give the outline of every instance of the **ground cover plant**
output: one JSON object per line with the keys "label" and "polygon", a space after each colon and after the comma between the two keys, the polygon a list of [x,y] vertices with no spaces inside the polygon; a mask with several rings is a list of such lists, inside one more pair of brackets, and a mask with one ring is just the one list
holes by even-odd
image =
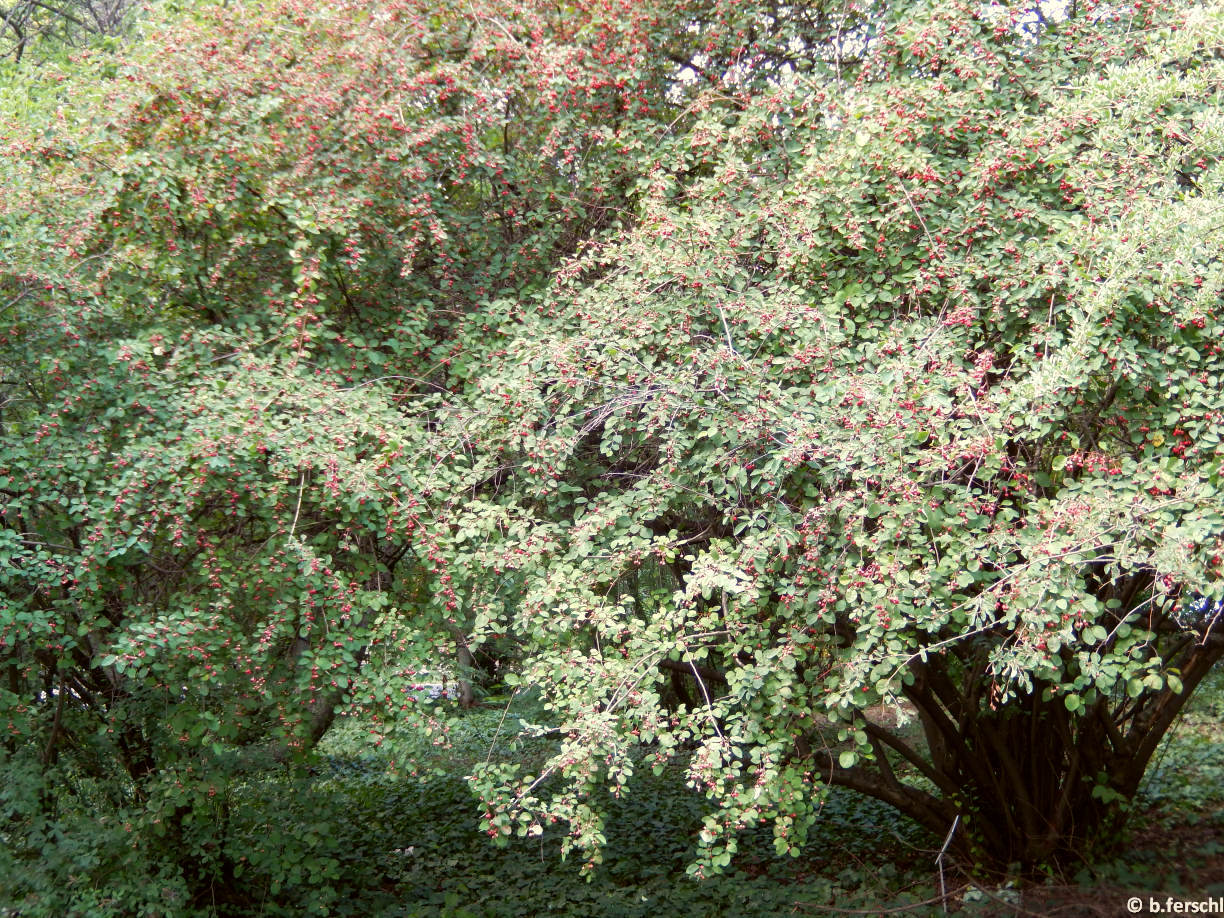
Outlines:
{"label": "ground cover plant", "polygon": [[[652,862],[712,881],[682,896],[769,895],[774,855],[813,860],[811,832],[861,793],[909,818],[902,842],[937,847],[985,888],[1076,873],[1113,856],[1160,744],[1223,652],[1221,452],[1224,11],[1212,4],[726,3],[479,3],[466,10],[415,2],[191,4],[153,9],[125,45],[4,64],[0,219],[0,747],[1,871],[24,915],[349,908],[346,880],[368,854],[388,903],[413,888],[455,911],[499,906],[428,885],[455,862],[362,847],[349,810],[384,834],[384,812],[431,825],[473,793],[478,836],[556,854],[613,886],[639,836],[612,817],[650,821],[651,799],[671,801],[657,833],[673,854]],[[492,692],[537,710],[534,747],[459,763],[423,786],[434,743],[472,724],[422,700],[443,676],[470,711]],[[325,750],[359,723],[370,752],[336,766]],[[1182,771],[1208,767],[1183,748]]]}
{"label": "ground cover plant", "polygon": [[[608,858],[588,876],[556,864],[559,829],[496,849],[477,823],[482,804],[458,775],[489,758],[543,762],[556,740],[508,741],[504,708],[489,706],[458,714],[447,745],[391,736],[375,751],[368,744],[369,723],[345,718],[323,743],[310,770],[291,775],[276,767],[227,791],[233,819],[224,840],[242,865],[237,884],[216,879],[207,902],[195,909],[174,901],[174,885],[161,886],[161,913],[251,915],[447,916],[451,918],[559,915],[646,916],[668,908],[688,914],[744,915],[839,914],[848,909],[927,916],[944,914],[936,858],[942,840],[933,838],[888,806],[842,790],[828,798],[799,857],[777,857],[769,830],[747,833],[735,864],[716,878],[698,881],[686,873],[709,802],[674,775],[642,775],[627,795],[602,800],[608,811]],[[960,914],[1115,915],[1130,894],[1169,894],[1191,899],[1214,894],[1224,875],[1219,840],[1224,828],[1222,800],[1213,781],[1223,742],[1217,716],[1199,704],[1176,729],[1136,804],[1137,816],[1124,856],[1083,866],[1078,875],[1031,884],[981,884],[949,864],[942,887],[949,909]],[[122,889],[114,888],[94,900],[62,905],[61,914],[99,914],[109,898],[118,909]],[[543,711],[519,706],[518,715],[537,719]]]}

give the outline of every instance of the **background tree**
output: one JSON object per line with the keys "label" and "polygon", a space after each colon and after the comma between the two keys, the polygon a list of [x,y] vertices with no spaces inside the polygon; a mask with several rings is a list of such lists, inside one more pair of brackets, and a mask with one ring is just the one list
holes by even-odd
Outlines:
{"label": "background tree", "polygon": [[132,0],[17,0],[4,7],[0,7],[0,53],[19,63],[32,47],[42,52],[49,48],[76,47],[104,37],[120,34],[138,5]]}
{"label": "background tree", "polygon": [[[404,708],[413,670],[465,651],[467,621],[440,554],[451,505],[467,485],[429,438],[450,376],[465,363],[467,339],[482,335],[478,311],[489,295],[542,284],[552,263],[622,216],[632,177],[615,124],[639,117],[633,100],[656,75],[604,20],[573,21],[551,7],[486,6],[477,17],[412,4],[280,4],[244,10],[202,5],[164,23],[117,58],[98,56],[22,74],[4,89],[6,199],[0,206],[0,367],[3,389],[0,651],[6,676],[0,704],[7,786],[5,877],[76,908],[109,876],[126,875],[164,908],[150,871],[169,871],[182,908],[232,888],[241,853],[228,838],[227,788],[276,759],[291,765],[322,736],[341,705]],[[608,37],[599,54],[572,43],[581,28]]]}

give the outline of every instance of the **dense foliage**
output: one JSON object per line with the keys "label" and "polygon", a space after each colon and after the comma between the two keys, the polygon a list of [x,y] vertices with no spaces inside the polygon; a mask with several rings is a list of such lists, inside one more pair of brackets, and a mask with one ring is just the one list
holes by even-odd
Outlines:
{"label": "dense foliage", "polygon": [[[641,767],[633,749],[647,744],[649,762],[684,757],[692,783],[723,804],[703,829],[708,864],[727,864],[743,827],[772,820],[779,852],[796,849],[819,808],[821,782],[848,786],[896,804],[973,860],[1003,869],[1075,862],[1095,843],[1109,844],[1159,740],[1224,647],[1214,629],[1220,592],[1220,223],[1219,18],[1200,9],[1188,24],[1142,9],[1050,25],[1037,40],[1009,24],[1005,10],[943,4],[884,24],[853,81],[795,75],[728,108],[712,103],[689,128],[684,172],[660,163],[633,231],[572,264],[531,311],[513,311],[501,333],[516,344],[507,362],[474,382],[473,407],[458,417],[510,481],[486,486],[491,508],[469,503],[472,583],[489,567],[521,576],[524,599],[485,627],[522,633],[534,650],[523,679],[547,687],[569,741],[547,770],[567,777],[570,791],[539,795],[540,777],[506,779],[508,811],[529,832],[548,814],[569,818],[579,842],[598,845],[599,819],[582,802],[590,788]],[[506,519],[530,519],[530,541],[496,535]],[[919,719],[921,743],[886,714]]]}
{"label": "dense foliage", "polygon": [[0,91],[8,141],[0,169],[0,367],[2,382],[0,601],[5,838],[0,869],[43,903],[83,902],[103,914],[109,876],[196,904],[241,881],[229,792],[272,767],[295,772],[345,708],[383,725],[445,730],[412,701],[420,670],[456,670],[470,704],[478,667],[541,694],[558,748],[546,761],[476,767],[489,836],[540,836],[559,821],[594,863],[605,840],[597,790],[627,787],[635,770],[680,768],[708,800],[694,872],[728,866],[743,830],[772,824],[778,853],[798,852],[831,783],[880,797],[944,838],[962,862],[1001,872],[1070,864],[1113,841],[1157,745],[1224,647],[1213,628],[1221,607],[1221,181],[1224,12],[1212,7],[1020,7],[938,4],[494,3],[463,11],[418,2],[275,3],[177,11],[124,50],[20,72]]}

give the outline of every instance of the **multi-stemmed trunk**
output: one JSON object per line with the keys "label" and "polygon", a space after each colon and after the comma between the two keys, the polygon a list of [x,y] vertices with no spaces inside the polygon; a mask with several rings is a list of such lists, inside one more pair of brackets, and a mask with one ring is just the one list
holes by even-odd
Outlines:
{"label": "multi-stemmed trunk", "polygon": [[1200,681],[1224,652],[1224,640],[1189,637],[1165,661],[1180,670],[1181,691],[1166,686],[1134,697],[1101,697],[1086,709],[1071,714],[1063,696],[1038,683],[1024,697],[996,706],[958,659],[934,659],[913,666],[913,680],[904,693],[917,712],[923,743],[895,728],[863,718],[860,726],[867,732],[875,753],[874,760],[843,769],[829,753],[810,752],[828,783],[849,787],[892,804],[942,838],[950,836],[948,850],[963,864],[993,875],[1033,875],[1042,870],[1073,868],[1119,843],[1129,801],[1135,796],[1151,758]]}

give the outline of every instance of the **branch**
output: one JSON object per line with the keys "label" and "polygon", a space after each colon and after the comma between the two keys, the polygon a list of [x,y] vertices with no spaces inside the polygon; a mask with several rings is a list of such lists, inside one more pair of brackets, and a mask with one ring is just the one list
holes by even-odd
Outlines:
{"label": "branch", "polygon": [[885,744],[895,751],[946,794],[954,795],[961,789],[946,776],[935,768],[914,749],[900,738],[876,724],[864,719],[862,728],[869,736]]}
{"label": "branch", "polygon": [[658,666],[661,669],[688,675],[696,675],[699,681],[703,679],[719,685],[727,685],[727,679],[721,672],[692,662],[673,661],[668,659],[659,661]]}
{"label": "branch", "polygon": [[23,55],[26,43],[26,36],[24,31],[20,24],[13,16],[17,11],[17,7],[13,7],[3,15],[3,23],[9,27],[16,33],[17,39],[15,47],[15,53],[14,62],[19,63]]}
{"label": "branch", "polygon": [[88,32],[93,32],[94,30],[81,20],[61,9],[53,6],[40,0],[24,0],[30,7],[37,7],[49,12],[58,17],[74,24]]}
{"label": "branch", "polygon": [[891,786],[877,775],[861,767],[842,768],[835,761],[830,750],[811,750],[810,755],[822,781],[829,786],[842,786],[888,803],[926,827],[937,833],[944,832],[957,814],[947,803],[921,790],[898,782],[895,786]]}

